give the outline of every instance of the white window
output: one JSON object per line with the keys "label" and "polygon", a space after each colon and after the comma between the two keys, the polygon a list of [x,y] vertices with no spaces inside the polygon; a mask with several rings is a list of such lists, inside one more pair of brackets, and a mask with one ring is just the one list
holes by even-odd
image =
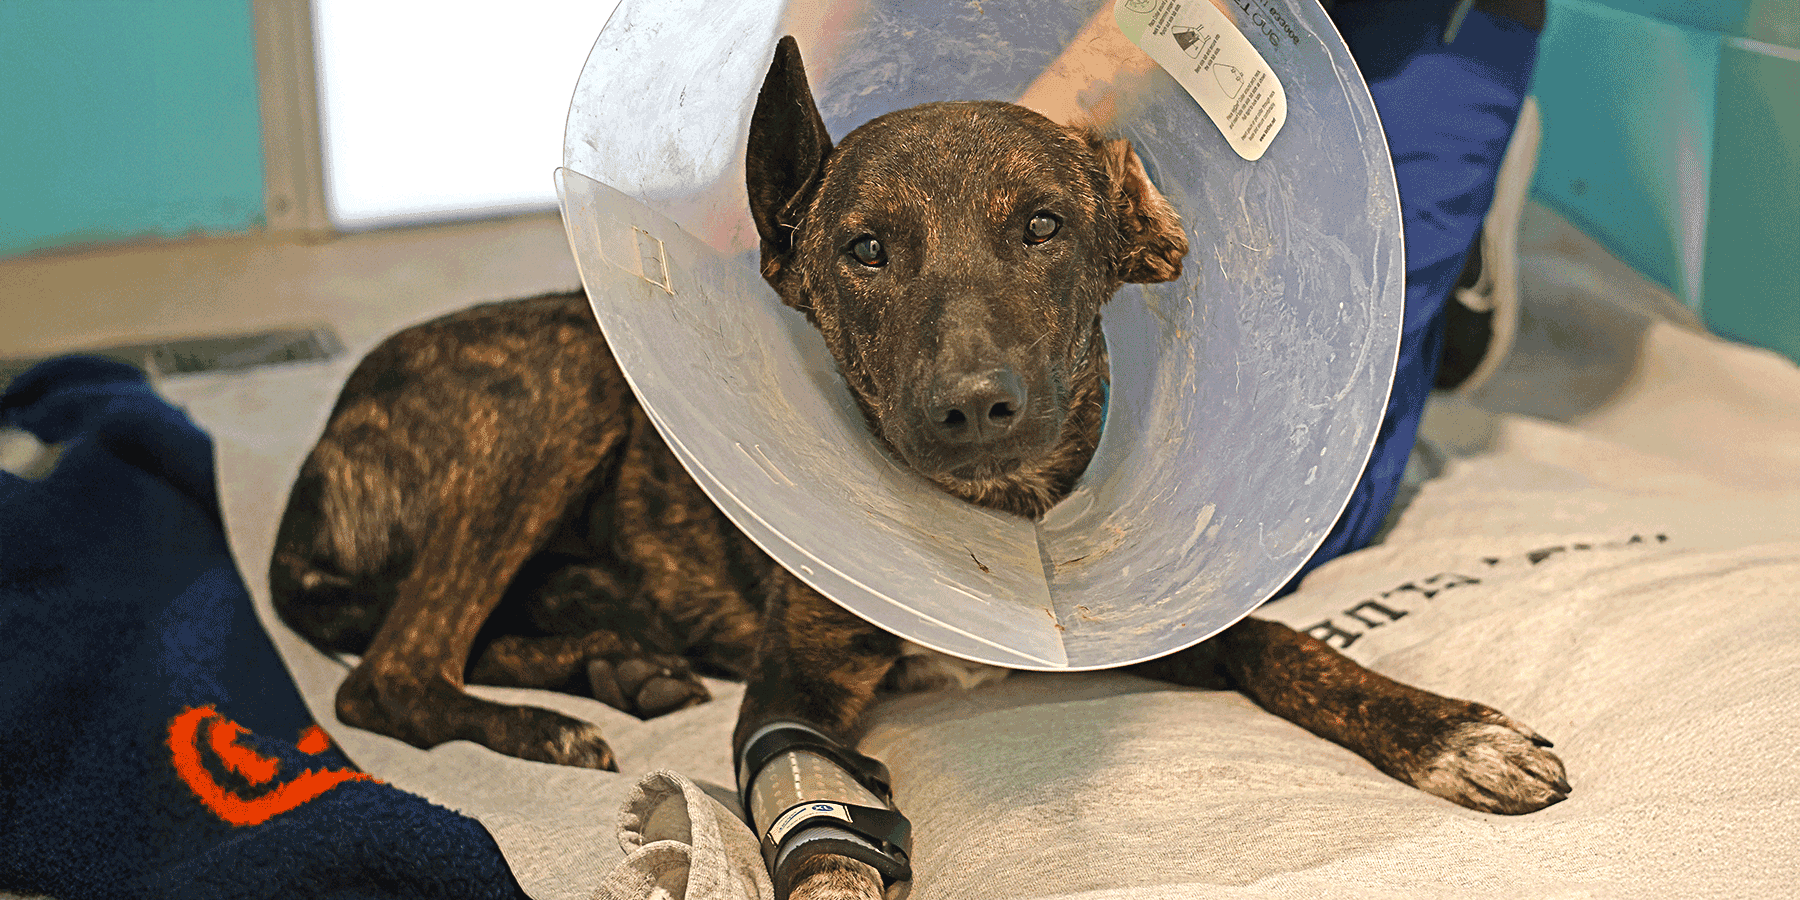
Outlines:
{"label": "white window", "polygon": [[555,207],[553,171],[560,164],[563,129],[570,99],[588,52],[618,0],[520,0],[508,3],[468,0],[314,0],[312,9],[326,210],[332,225],[345,231],[412,222],[499,215]]}

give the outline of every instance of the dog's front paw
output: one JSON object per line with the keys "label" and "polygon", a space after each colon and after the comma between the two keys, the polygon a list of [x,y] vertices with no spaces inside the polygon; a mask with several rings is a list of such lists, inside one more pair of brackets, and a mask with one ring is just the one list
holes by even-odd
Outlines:
{"label": "dog's front paw", "polygon": [[1530,728],[1490,708],[1472,703],[1474,714],[1470,719],[1444,721],[1444,730],[1424,756],[1424,761],[1410,780],[1419,789],[1470,808],[1486,812],[1514,815],[1536,811],[1564,800],[1571,790],[1562,761],[1549,750],[1552,744]]}
{"label": "dog's front paw", "polygon": [[801,862],[794,874],[793,885],[789,895],[790,900],[883,900],[882,878],[874,868],[865,863],[845,857],[830,855],[821,855]]}
{"label": "dog's front paw", "polygon": [[594,697],[615,708],[644,719],[652,718],[711,700],[710,692],[694,673],[686,660],[680,657],[647,653],[596,658],[588,663],[588,677]]}

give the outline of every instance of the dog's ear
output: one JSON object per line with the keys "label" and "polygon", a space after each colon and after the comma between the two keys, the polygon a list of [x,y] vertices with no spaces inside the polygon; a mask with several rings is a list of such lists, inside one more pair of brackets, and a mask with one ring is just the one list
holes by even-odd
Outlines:
{"label": "dog's ear", "polygon": [[1142,283],[1166,282],[1179,277],[1189,244],[1179,215],[1148,178],[1141,161],[1127,140],[1093,140],[1091,144],[1108,177],[1110,197],[1120,229],[1121,244],[1115,263],[1117,276],[1125,282]]}
{"label": "dog's ear", "polygon": [[773,283],[793,248],[794,225],[817,184],[833,145],[811,94],[796,39],[785,35],[779,42],[753,112],[747,145],[746,176],[750,208],[761,242],[762,275]]}

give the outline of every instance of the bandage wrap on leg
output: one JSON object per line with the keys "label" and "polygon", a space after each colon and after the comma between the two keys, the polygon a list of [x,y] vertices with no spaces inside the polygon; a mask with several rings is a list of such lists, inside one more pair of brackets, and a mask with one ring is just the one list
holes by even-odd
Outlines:
{"label": "bandage wrap on leg", "polygon": [[763,856],[771,874],[777,900],[785,900],[792,887],[792,875],[802,861],[827,853],[866,862],[882,876],[885,888],[910,880],[910,822],[890,806],[891,791],[886,767],[803,724],[782,722],[764,726],[748,740],[738,766],[739,796],[753,829],[760,835]]}

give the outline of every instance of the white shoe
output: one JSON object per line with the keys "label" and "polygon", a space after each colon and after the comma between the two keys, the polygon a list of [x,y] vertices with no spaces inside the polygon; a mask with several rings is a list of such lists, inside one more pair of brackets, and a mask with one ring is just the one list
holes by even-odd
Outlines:
{"label": "white shoe", "polygon": [[1519,312],[1518,243],[1519,226],[1534,175],[1541,136],[1541,125],[1535,97],[1526,97],[1498,172],[1494,199],[1482,227],[1479,247],[1480,257],[1478,279],[1473,286],[1454,289],[1451,299],[1477,313],[1490,313],[1489,339],[1481,359],[1469,375],[1450,390],[1466,396],[1480,389],[1500,367],[1510,352],[1517,330]]}

